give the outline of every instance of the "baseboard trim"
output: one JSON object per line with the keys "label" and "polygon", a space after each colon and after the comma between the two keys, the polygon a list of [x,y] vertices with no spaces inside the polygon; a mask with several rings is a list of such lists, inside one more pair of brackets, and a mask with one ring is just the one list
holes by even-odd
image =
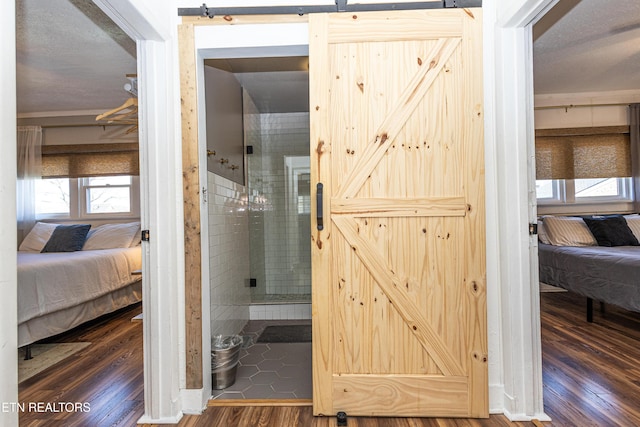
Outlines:
{"label": "baseboard trim", "polygon": [[137,425],[158,424],[178,424],[181,419],[184,415],[181,413],[177,415],[172,417],[152,418],[146,415],[144,415],[137,421]]}
{"label": "baseboard trim", "polygon": [[210,395],[211,394],[205,393],[204,389],[182,389],[181,393],[182,411],[184,414],[195,415],[201,414],[206,408]]}
{"label": "baseboard trim", "polygon": [[553,420],[550,417],[544,413],[541,413],[530,416],[520,413],[513,414],[505,410],[503,415],[508,418],[512,422],[536,422],[534,421],[543,422],[549,422]]}

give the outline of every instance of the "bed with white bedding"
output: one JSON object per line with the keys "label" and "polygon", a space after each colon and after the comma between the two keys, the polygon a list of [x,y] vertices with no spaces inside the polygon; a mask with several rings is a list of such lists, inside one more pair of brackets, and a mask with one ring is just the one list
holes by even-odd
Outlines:
{"label": "bed with white bedding", "polygon": [[142,297],[140,275],[132,273],[141,269],[142,264],[138,233],[139,223],[99,226],[80,243],[82,250],[46,252],[38,251],[42,242],[47,242],[56,226],[46,225],[34,228],[34,235],[26,237],[18,252],[18,343],[20,347],[69,330],[85,322],[140,301]]}

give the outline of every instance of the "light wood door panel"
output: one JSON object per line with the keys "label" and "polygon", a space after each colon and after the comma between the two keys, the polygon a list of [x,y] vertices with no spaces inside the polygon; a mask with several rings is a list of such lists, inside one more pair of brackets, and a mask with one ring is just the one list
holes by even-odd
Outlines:
{"label": "light wood door panel", "polygon": [[482,36],[481,10],[440,10],[328,14],[310,15],[310,86],[312,182],[323,184],[323,228],[318,231],[316,216],[312,222],[312,283],[314,414],[333,415],[340,410],[355,415],[488,417],[482,81]]}

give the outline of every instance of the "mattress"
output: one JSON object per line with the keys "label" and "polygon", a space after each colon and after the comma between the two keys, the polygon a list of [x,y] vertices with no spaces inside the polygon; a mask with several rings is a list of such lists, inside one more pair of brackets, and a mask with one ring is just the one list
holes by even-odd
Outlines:
{"label": "mattress", "polygon": [[539,269],[540,281],[552,285],[558,286],[596,300],[616,305],[629,310],[640,312],[640,246],[621,246],[613,247],[593,246],[585,247],[563,246],[556,246],[539,243]]}
{"label": "mattress", "polygon": [[[27,322],[91,302],[100,301],[113,301],[108,295],[123,289],[140,280],[140,275],[132,275],[132,271],[141,269],[141,246],[130,248],[124,248],[56,253],[18,252],[18,320],[19,326]],[[105,308],[90,311],[94,314],[117,310],[120,306],[111,306],[109,311]],[[117,298],[130,303],[140,299],[139,291],[134,298]],[[22,346],[27,340],[23,337],[18,337]],[[86,320],[93,318],[87,310]],[[52,328],[59,332],[63,330]],[[74,320],[75,325],[80,324]]]}

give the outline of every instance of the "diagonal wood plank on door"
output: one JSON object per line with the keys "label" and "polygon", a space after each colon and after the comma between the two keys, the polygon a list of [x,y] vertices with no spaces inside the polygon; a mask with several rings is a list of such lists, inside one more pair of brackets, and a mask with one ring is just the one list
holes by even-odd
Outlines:
{"label": "diagonal wood plank on door", "polygon": [[353,198],[382,158],[395,139],[395,138],[427,92],[444,66],[449,57],[454,53],[461,41],[458,37],[449,39],[439,39],[436,45],[422,62],[425,66],[421,67],[409,83],[398,99],[397,103],[391,112],[380,125],[375,134],[375,140],[369,143],[360,159],[352,169],[350,175],[344,180],[345,184],[336,194],[336,198],[341,199]]}
{"label": "diagonal wood plank on door", "polygon": [[374,279],[387,296],[412,332],[445,375],[464,376],[464,370],[457,361],[450,353],[441,338],[433,329],[421,313],[416,303],[405,293],[401,291],[402,283],[397,274],[393,271],[386,267],[386,263],[383,257],[369,245],[368,241],[360,236],[355,222],[346,216],[333,216],[333,221],[350,245],[358,257],[370,272]]}

